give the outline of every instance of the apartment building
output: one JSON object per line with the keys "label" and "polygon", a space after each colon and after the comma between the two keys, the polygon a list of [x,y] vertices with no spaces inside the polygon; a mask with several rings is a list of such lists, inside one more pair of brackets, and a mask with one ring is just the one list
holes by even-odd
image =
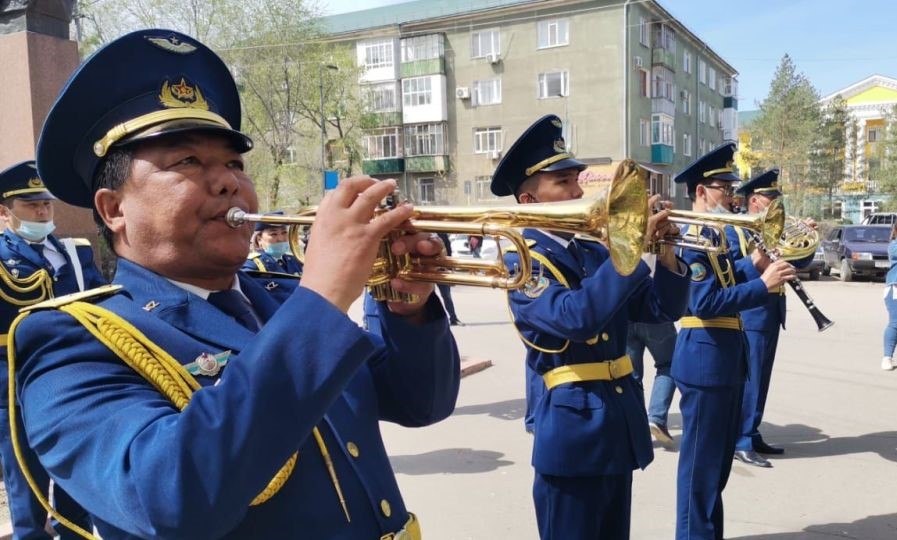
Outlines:
{"label": "apartment building", "polygon": [[597,180],[608,178],[621,159],[634,158],[650,171],[649,189],[682,200],[685,194],[671,183],[672,176],[695,158],[725,140],[734,138],[737,127],[737,71],[654,0],[634,3],[611,0],[418,0],[406,3],[329,17],[324,20],[332,41],[355,43],[357,63],[364,68],[360,83],[371,118],[365,133],[363,171],[374,176],[398,178],[402,190],[418,204],[470,204],[495,203],[489,189],[492,172],[506,149],[534,119],[553,112],[564,120],[566,146],[590,166],[583,182],[587,190]]}

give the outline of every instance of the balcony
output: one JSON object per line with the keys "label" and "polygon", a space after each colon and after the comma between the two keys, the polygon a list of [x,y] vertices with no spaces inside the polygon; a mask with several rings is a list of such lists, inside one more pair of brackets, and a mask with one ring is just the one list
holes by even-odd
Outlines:
{"label": "balcony", "polygon": [[676,104],[668,99],[664,98],[652,98],[652,113],[661,113],[674,118],[676,113]]}
{"label": "balcony", "polygon": [[375,112],[365,113],[362,118],[362,125],[363,129],[371,129],[385,127],[392,127],[401,126],[403,123],[402,111],[392,111],[390,112]]}
{"label": "balcony", "polygon": [[737,102],[737,98],[733,96],[728,96],[723,98],[724,108],[731,108],[737,110],[738,106]]}
{"label": "balcony", "polygon": [[448,161],[447,156],[441,155],[435,156],[414,156],[405,158],[405,172],[443,172],[447,170]]}
{"label": "balcony", "polygon": [[380,159],[370,160],[366,159],[362,161],[362,170],[364,174],[373,176],[378,175],[401,173],[405,170],[404,158],[388,158],[386,159]]}
{"label": "balcony", "polygon": [[651,158],[651,162],[657,164],[672,164],[673,160],[673,149],[671,145],[657,144],[652,144]]}
{"label": "balcony", "polygon": [[663,48],[655,47],[652,52],[652,65],[661,65],[675,72],[675,55],[673,52]]}
{"label": "balcony", "polygon": [[420,60],[409,62],[403,62],[401,65],[401,77],[406,78],[426,75],[445,74],[445,61],[444,57]]}

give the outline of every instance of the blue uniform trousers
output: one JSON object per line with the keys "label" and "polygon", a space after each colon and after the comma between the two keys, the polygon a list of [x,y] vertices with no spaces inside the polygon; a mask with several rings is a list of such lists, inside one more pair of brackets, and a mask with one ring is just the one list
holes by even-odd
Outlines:
{"label": "blue uniform trousers", "polygon": [[622,474],[579,477],[565,477],[541,474],[536,472],[533,493],[537,517],[537,522],[541,540],[617,540],[629,538],[630,524],[632,472]]}
{"label": "blue uniform trousers", "polygon": [[739,427],[738,418],[741,403],[742,385],[710,387],[690,385],[677,380],[676,384],[681,394],[680,405],[683,424],[678,473],[676,540],[721,540],[723,536],[723,509],[722,492],[727,482],[732,464],[734,449]]}
{"label": "blue uniform trousers", "polygon": [[748,356],[749,379],[745,381],[742,404],[740,436],[736,445],[737,450],[749,451],[754,449],[754,444],[762,439],[758,429],[762,420],[769,389],[779,334],[778,329],[771,331],[744,330],[749,344]]}
{"label": "blue uniform trousers", "polygon": [[[16,540],[48,540],[53,537],[44,530],[48,514],[32,493],[15,457],[10,434],[8,408],[5,403],[0,409],[0,454],[2,458],[4,486],[6,490],[12,524],[13,536]],[[54,486],[53,505],[61,515],[87,530],[92,528],[88,514],[58,486]],[[32,449],[24,442],[19,446],[33,479],[44,493],[48,493],[50,478]],[[53,520],[53,526],[61,539],[81,539],[79,535]],[[17,407],[18,425],[22,427],[21,413]],[[7,395],[4,388],[3,396]]]}
{"label": "blue uniform trousers", "polygon": [[534,433],[535,411],[539,402],[545,392],[545,384],[543,378],[527,364],[525,368],[526,378],[526,406],[524,418],[525,430],[530,433]]}

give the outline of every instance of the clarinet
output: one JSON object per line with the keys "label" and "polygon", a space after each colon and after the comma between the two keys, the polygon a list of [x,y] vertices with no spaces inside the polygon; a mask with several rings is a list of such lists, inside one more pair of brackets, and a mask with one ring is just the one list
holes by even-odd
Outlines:
{"label": "clarinet", "polygon": [[[820,333],[835,324],[821,312],[807,292],[799,278],[796,277],[792,280],[787,282],[792,289],[810,313],[816,324]],[[781,258],[774,250],[770,250],[764,243],[761,235],[753,230],[745,229],[750,235],[757,248],[761,250],[773,263]]]}

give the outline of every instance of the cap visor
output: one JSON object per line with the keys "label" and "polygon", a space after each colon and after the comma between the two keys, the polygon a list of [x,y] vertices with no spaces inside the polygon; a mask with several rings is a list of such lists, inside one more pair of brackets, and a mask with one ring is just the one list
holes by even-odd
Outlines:
{"label": "cap visor", "polygon": [[122,146],[163,136],[196,132],[212,133],[223,135],[231,141],[235,150],[243,154],[253,148],[253,142],[250,137],[238,131],[213,123],[201,120],[176,120],[156,125],[118,141],[114,146]]}
{"label": "cap visor", "polygon": [[714,174],[707,179],[715,179],[723,181],[732,182],[739,182],[743,180],[733,173],[727,173]]}
{"label": "cap visor", "polygon": [[19,199],[28,201],[45,200],[58,200],[48,191],[40,192],[17,195],[10,197],[12,199]]}
{"label": "cap visor", "polygon": [[543,172],[541,171],[549,172],[562,170],[570,168],[575,168],[581,171],[587,168],[586,164],[574,158],[567,158],[551,164],[548,166],[541,169],[536,172]]}

